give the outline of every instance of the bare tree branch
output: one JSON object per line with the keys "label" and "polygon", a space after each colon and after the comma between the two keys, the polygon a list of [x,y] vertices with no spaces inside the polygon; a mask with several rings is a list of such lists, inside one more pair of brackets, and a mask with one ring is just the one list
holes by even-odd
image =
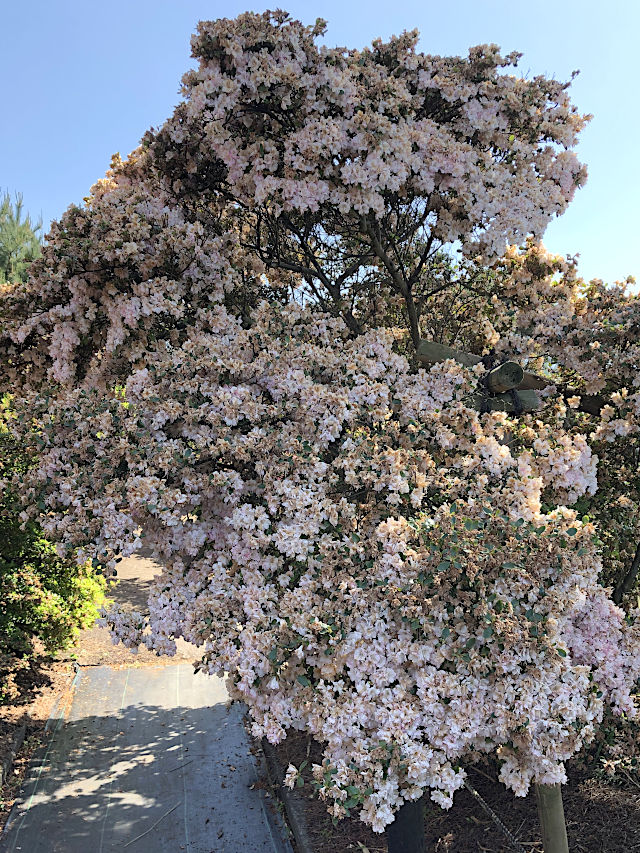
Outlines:
{"label": "bare tree branch", "polygon": [[640,569],[640,542],[637,546],[633,560],[629,569],[622,580],[615,589],[612,596],[614,603],[620,605],[625,595],[631,591],[637,579]]}

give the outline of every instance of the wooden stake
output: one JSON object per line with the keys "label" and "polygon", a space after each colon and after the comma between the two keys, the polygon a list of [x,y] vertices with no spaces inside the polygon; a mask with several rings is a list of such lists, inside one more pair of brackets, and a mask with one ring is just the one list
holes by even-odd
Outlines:
{"label": "wooden stake", "polygon": [[535,790],[543,841],[544,853],[569,853],[562,799],[561,785],[535,785]]}
{"label": "wooden stake", "polygon": [[489,390],[493,393],[503,393],[520,387],[524,377],[524,372],[521,366],[517,363],[513,361],[507,361],[502,364],[490,370],[485,379],[486,384]]}
{"label": "wooden stake", "polygon": [[483,358],[440,344],[426,340],[421,340],[420,344],[417,350],[417,356],[419,360],[424,363],[435,363],[449,359],[453,359],[468,367],[472,367],[481,362]]}

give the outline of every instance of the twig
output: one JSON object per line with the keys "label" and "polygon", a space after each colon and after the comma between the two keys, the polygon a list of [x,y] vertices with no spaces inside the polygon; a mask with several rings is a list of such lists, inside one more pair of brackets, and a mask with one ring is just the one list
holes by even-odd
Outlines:
{"label": "twig", "polygon": [[192,759],[168,771],[169,772],[173,772],[186,766],[193,762],[196,759]]}
{"label": "twig", "polygon": [[129,846],[146,835],[150,832],[166,817],[178,808],[182,804],[182,800],[173,807],[166,812],[150,827],[146,831],[142,833],[123,845],[123,849]]}
{"label": "twig", "polygon": [[612,598],[615,604],[620,605],[624,596],[632,589],[640,571],[640,543],[638,543],[630,569],[622,580],[617,586],[614,591]]}
{"label": "twig", "polygon": [[486,779],[493,784],[495,784],[496,780],[480,769],[477,766],[473,765],[467,768],[482,775]]}
{"label": "twig", "polygon": [[630,782],[636,787],[640,789],[640,785],[637,781],[633,779],[629,773],[623,768],[621,767],[622,768],[618,768],[621,770],[628,780]]}
{"label": "twig", "polygon": [[478,802],[483,809],[490,817],[503,834],[510,842],[514,850],[518,851],[518,853],[526,853],[525,849],[505,825],[498,816],[475,789],[465,780],[463,783],[465,787]]}

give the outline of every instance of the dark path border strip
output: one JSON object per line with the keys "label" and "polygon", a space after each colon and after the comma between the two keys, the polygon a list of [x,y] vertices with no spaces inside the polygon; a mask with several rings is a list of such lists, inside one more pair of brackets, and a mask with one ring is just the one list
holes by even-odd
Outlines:
{"label": "dark path border strip", "polygon": [[269,780],[274,791],[278,796],[283,804],[296,845],[297,853],[314,853],[308,833],[303,799],[294,789],[290,789],[283,784],[284,772],[274,748],[264,737],[261,742]]}
{"label": "dark path border strip", "polygon": [[[12,770],[14,761],[17,754],[24,742],[26,735],[27,724],[23,723],[14,733],[9,752],[2,761],[0,765],[0,785],[4,785],[8,780]],[[75,672],[73,676],[70,675],[69,682],[61,691],[57,697],[43,730],[46,735],[56,721],[61,704],[66,701],[73,690],[77,682],[79,674],[79,667],[75,663]]]}

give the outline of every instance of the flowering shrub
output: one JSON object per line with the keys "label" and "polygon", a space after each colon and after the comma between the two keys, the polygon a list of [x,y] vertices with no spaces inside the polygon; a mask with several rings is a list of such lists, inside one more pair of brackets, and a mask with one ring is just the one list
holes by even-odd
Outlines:
{"label": "flowering shrub", "polygon": [[[604,581],[616,588],[616,601],[634,589],[640,561],[640,526],[638,521],[640,454],[640,297],[623,282],[608,287],[598,280],[586,284],[578,277],[575,263],[546,252],[542,246],[530,244],[524,253],[511,248],[490,270],[495,279],[464,317],[464,329],[456,328],[464,344],[480,350],[492,347],[499,354],[525,362],[555,384],[546,391],[547,406],[539,416],[549,423],[556,421],[562,430],[575,436],[585,436],[600,459],[597,475],[597,490],[578,498],[568,495],[580,513],[597,518],[604,545]],[[571,478],[571,464],[567,457],[562,462],[570,466],[563,472],[556,466],[556,475]]]}
{"label": "flowering shrub", "polygon": [[[562,422],[563,396],[556,391],[543,412],[519,416],[477,412],[472,401],[485,368],[467,369],[452,361],[418,370],[412,356],[432,304],[457,282],[433,277],[443,244],[458,239],[467,255],[482,251],[486,270],[511,240],[522,241],[564,208],[585,175],[570,149],[583,122],[568,102],[565,85],[542,78],[526,81],[499,72],[517,57],[501,58],[494,46],[473,49],[467,59],[423,56],[415,51],[416,33],[359,52],[316,47],[322,24],[309,29],[277,12],[201,24],[192,46],[201,65],[184,79],[185,103],[123,163],[117,157],[84,208],[71,207],[53,230],[29,282],[1,293],[0,376],[18,392],[13,432],[39,464],[18,477],[25,523],[42,507],[44,531],[81,562],[93,557],[108,565],[145,543],[165,567],[150,594],[148,616],[112,609],[106,617],[117,639],[171,655],[180,636],[202,647],[201,668],[228,676],[230,691],[249,705],[254,733],[278,742],[291,727],[308,731],[325,744],[325,764],[314,769],[318,789],[337,817],[361,805],[360,817],[381,832],[403,801],[418,798],[426,788],[445,807],[464,780],[464,765],[486,752],[500,756],[503,782],[522,795],[531,783],[564,781],[564,762],[593,736],[606,705],[633,717],[632,686],[640,674],[636,613],[623,614],[598,583],[600,542],[595,524],[571,506],[597,492],[597,461],[586,434]],[[498,285],[494,326],[479,298],[477,346],[517,343]],[[534,292],[537,279],[516,292]]]}

